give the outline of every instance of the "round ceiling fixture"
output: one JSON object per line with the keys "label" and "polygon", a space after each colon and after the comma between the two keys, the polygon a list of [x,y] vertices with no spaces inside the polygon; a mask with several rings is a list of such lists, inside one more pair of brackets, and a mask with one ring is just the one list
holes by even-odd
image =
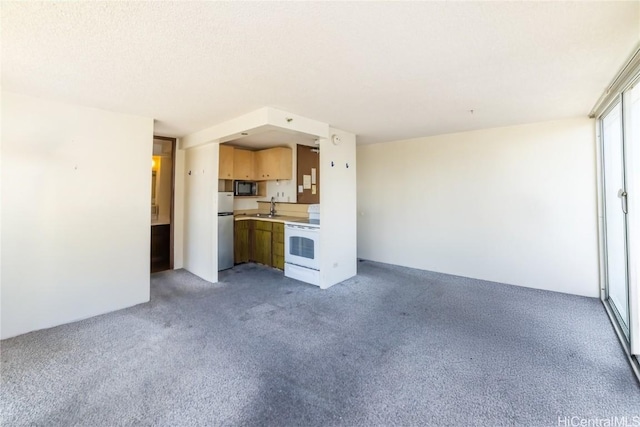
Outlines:
{"label": "round ceiling fixture", "polygon": [[339,135],[333,134],[331,138],[333,144],[335,145],[339,145],[342,141]]}

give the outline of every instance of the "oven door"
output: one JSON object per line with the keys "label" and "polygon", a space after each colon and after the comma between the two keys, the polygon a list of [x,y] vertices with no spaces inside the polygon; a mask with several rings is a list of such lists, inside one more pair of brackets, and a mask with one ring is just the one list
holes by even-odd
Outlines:
{"label": "oven door", "polygon": [[319,228],[287,224],[285,227],[285,262],[288,263],[316,270],[319,270]]}

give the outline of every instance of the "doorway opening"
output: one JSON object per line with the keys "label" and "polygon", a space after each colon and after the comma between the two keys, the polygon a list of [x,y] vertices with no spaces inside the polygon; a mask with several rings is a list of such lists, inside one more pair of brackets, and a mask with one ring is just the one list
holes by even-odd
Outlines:
{"label": "doorway opening", "polygon": [[176,138],[154,136],[153,143],[153,152],[151,162],[151,249],[150,273],[173,269],[173,241],[174,229],[173,225],[174,207],[174,198],[175,154]]}

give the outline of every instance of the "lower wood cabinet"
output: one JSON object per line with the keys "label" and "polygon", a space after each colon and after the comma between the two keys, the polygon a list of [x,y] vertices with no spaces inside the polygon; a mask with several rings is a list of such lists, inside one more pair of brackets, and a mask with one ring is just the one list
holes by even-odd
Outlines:
{"label": "lower wood cabinet", "polygon": [[271,253],[272,231],[272,223],[265,221],[255,221],[254,241],[255,249],[254,261],[266,265],[271,265]]}
{"label": "lower wood cabinet", "polygon": [[242,220],[235,222],[234,231],[234,256],[235,264],[247,262],[255,262],[281,269],[284,269],[284,224],[275,222],[254,220]]}
{"label": "lower wood cabinet", "polygon": [[234,263],[238,264],[251,261],[250,231],[253,221],[235,221],[234,226]]}
{"label": "lower wood cabinet", "polygon": [[279,269],[284,270],[284,223],[273,223],[272,236],[272,266]]}

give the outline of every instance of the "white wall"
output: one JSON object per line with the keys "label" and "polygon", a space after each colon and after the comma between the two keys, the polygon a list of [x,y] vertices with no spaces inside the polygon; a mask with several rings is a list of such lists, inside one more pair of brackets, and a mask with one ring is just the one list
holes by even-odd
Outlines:
{"label": "white wall", "polygon": [[358,256],[366,259],[492,281],[595,297],[599,294],[598,274],[595,145],[593,120],[580,118],[518,126],[490,129],[358,147]]}
{"label": "white wall", "polygon": [[320,139],[320,184],[321,226],[320,247],[321,253],[320,282],[321,288],[327,288],[356,275],[357,271],[357,253],[356,170],[356,136],[350,133],[331,128],[330,135],[335,134],[339,135],[342,142],[338,145],[334,145],[330,139]]}
{"label": "white wall", "polygon": [[217,282],[218,278],[217,243],[217,205],[219,144],[211,143],[186,150],[185,154],[184,183],[184,268],[196,275],[210,282]]}
{"label": "white wall", "polygon": [[234,211],[243,210],[249,210],[258,209],[258,205],[257,201],[263,199],[261,198],[245,198],[247,199],[234,198]]}
{"label": "white wall", "polygon": [[52,102],[13,93],[2,92],[2,220],[1,295],[2,339],[39,329],[50,327],[141,303],[149,300],[151,156],[152,152],[153,120],[94,109]]}

